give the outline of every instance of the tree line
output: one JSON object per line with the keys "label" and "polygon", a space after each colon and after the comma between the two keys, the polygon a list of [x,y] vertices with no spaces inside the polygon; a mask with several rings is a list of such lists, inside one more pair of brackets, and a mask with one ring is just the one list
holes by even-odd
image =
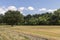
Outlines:
{"label": "tree line", "polygon": [[0,14],[0,24],[10,25],[14,26],[12,25],[60,25],[60,9],[57,10],[52,13],[53,12],[47,12],[39,14],[29,15],[31,14],[26,15],[26,16],[22,14],[18,11],[14,11],[8,10],[7,13],[6,11],[4,15],[2,14]]}

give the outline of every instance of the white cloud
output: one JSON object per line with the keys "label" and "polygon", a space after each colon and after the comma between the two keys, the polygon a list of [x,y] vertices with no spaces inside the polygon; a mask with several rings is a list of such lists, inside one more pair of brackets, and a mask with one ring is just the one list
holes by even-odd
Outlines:
{"label": "white cloud", "polygon": [[47,12],[53,12],[57,10],[58,9],[48,9]]}
{"label": "white cloud", "polygon": [[48,9],[44,8],[40,8],[42,9],[39,9],[39,11],[46,11]]}
{"label": "white cloud", "polygon": [[9,6],[8,8],[2,7],[0,7],[0,14],[4,14],[5,12],[9,10],[16,11],[18,9],[14,6]]}
{"label": "white cloud", "polygon": [[25,7],[21,7],[17,9],[19,10],[17,11],[20,11],[22,14],[24,9],[25,11]]}
{"label": "white cloud", "polygon": [[6,9],[9,10],[16,11],[18,9],[14,6],[10,6]]}
{"label": "white cloud", "polygon": [[4,14],[6,11],[3,7],[0,7],[0,14]]}
{"label": "white cloud", "polygon": [[0,14],[4,14],[5,12],[9,10],[16,11],[17,10],[21,12],[22,13],[25,11],[29,12],[29,10],[30,10],[34,11],[33,10],[37,12],[35,13],[40,12],[53,12],[57,10],[58,9],[53,9],[41,8],[37,11],[34,9],[35,8],[30,6],[26,8],[25,7],[21,7],[17,8],[14,6],[8,6],[7,8],[5,7],[0,7]]}
{"label": "white cloud", "polygon": [[34,10],[34,8],[30,6],[27,8],[30,10]]}
{"label": "white cloud", "polygon": [[26,7],[22,7],[18,8],[19,11],[23,11],[25,8]]}
{"label": "white cloud", "polygon": [[41,12],[53,12],[57,10],[58,9],[50,9],[42,8],[38,10]]}
{"label": "white cloud", "polygon": [[5,12],[9,10],[16,11],[17,10],[21,12],[22,13],[24,12],[22,11],[26,8],[24,7],[17,8],[14,6],[8,6],[7,8],[3,7],[5,8],[1,7],[0,8],[0,14],[4,14]]}
{"label": "white cloud", "polygon": [[47,12],[51,12],[55,11],[50,9],[48,10],[47,11]]}

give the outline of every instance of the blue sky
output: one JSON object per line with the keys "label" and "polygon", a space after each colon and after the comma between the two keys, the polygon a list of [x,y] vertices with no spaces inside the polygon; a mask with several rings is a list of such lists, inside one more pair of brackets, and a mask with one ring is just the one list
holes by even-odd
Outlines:
{"label": "blue sky", "polygon": [[[29,14],[40,13],[42,11],[46,12],[44,11],[49,10],[51,11],[59,8],[60,8],[60,0],[0,0],[0,8],[4,8],[2,7],[7,8],[12,6],[17,8],[18,10],[18,8],[23,9],[22,13],[23,12],[25,14]],[[33,10],[28,10],[28,9],[32,9]],[[20,7],[21,7],[22,8],[20,8]],[[40,11],[39,12],[39,10],[40,10]]]}

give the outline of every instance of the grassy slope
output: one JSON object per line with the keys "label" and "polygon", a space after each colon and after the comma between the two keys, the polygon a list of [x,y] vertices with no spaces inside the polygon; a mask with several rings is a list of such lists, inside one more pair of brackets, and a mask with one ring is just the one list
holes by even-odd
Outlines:
{"label": "grassy slope", "polygon": [[[7,33],[11,30],[18,32],[22,32],[27,34],[39,36],[47,38],[51,39],[49,38],[54,38],[58,40],[60,40],[60,26],[17,26],[13,27],[5,26],[0,26],[0,34],[3,34],[1,35],[0,36],[5,37],[4,39],[5,39],[9,40],[7,39],[11,40],[12,39],[13,40],[13,37],[15,34],[13,32]],[[15,38],[18,39],[19,35],[18,37]],[[12,35],[13,33],[14,35]],[[7,37],[8,35],[9,37]],[[16,34],[17,34],[17,33],[16,32]],[[10,36],[10,35],[11,35],[12,36]],[[1,38],[0,37],[0,39],[1,39]]]}

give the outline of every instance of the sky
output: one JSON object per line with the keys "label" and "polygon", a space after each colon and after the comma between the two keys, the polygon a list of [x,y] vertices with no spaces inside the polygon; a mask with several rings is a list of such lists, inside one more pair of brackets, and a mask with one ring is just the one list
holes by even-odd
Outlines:
{"label": "sky", "polygon": [[39,14],[37,13],[48,12],[52,12],[58,9],[59,7],[60,9],[60,0],[0,0],[0,14],[4,14],[7,10],[15,10],[13,11],[17,10],[20,11],[23,15],[32,14],[37,14],[35,13]]}

